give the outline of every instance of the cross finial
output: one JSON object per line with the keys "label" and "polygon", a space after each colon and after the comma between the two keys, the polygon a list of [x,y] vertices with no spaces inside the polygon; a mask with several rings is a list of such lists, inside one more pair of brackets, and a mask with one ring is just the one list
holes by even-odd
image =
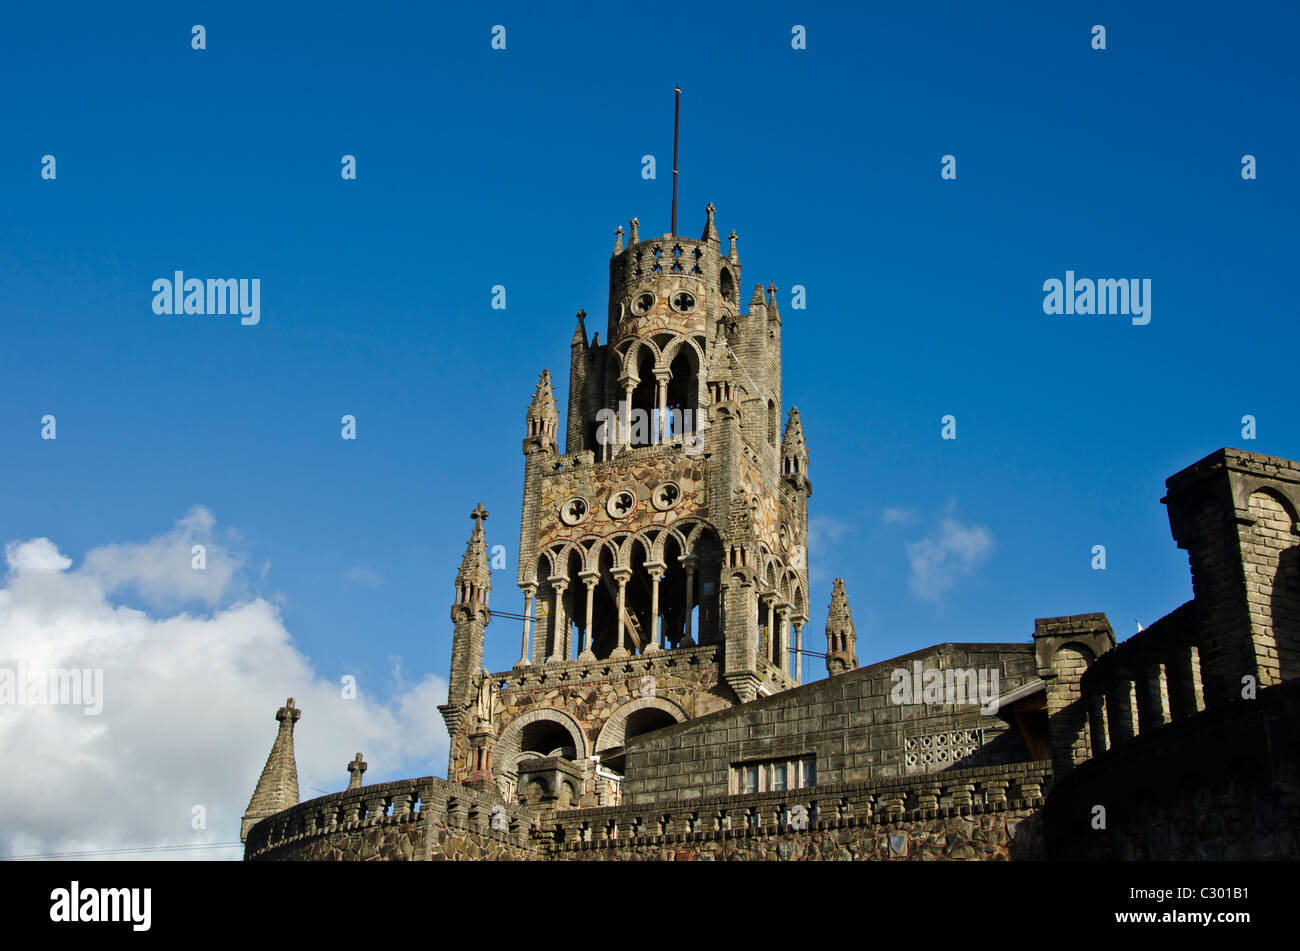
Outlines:
{"label": "cross finial", "polygon": [[354,760],[348,763],[347,768],[350,775],[348,789],[360,788],[362,785],[362,775],[368,768],[368,764],[363,760],[362,753],[358,752]]}
{"label": "cross finial", "polygon": [[623,246],[623,238],[624,230],[621,225],[616,230],[616,236],[615,253],[621,251]]}
{"label": "cross finial", "polygon": [[716,213],[716,209],[713,203],[709,202],[706,207],[707,214],[711,217]]}
{"label": "cross finial", "polygon": [[295,703],[293,698],[288,698],[285,705],[277,710],[276,719],[282,721],[296,722],[301,716],[301,711],[295,707]]}
{"label": "cross finial", "polygon": [[476,531],[482,528],[483,521],[489,517],[489,513],[480,502],[476,507],[471,514],[471,518],[476,521]]}

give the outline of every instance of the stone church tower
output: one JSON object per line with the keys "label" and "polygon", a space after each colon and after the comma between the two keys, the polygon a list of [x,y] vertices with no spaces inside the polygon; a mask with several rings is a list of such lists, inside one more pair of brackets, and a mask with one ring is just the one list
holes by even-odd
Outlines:
{"label": "stone church tower", "polygon": [[[619,227],[612,256],[605,340],[588,336],[585,312],[579,311],[572,340],[564,452],[559,445],[560,421],[549,371],[543,371],[527,412],[522,447],[525,465],[517,582],[522,592],[521,651],[513,670],[490,675],[481,669],[490,585],[481,508],[457,582],[449,700],[441,709],[452,738],[448,779],[463,782],[488,767],[503,796],[562,807],[617,801],[621,746],[626,738],[795,686],[803,627],[808,618],[808,453],[798,409],[792,409],[782,433],[781,320],[775,285],[755,287],[746,312],[740,308],[741,267],[735,231],[723,249],[710,203],[700,240],[674,235],[642,238],[634,217],[626,247]],[[489,678],[492,700],[484,711],[484,684]]]}

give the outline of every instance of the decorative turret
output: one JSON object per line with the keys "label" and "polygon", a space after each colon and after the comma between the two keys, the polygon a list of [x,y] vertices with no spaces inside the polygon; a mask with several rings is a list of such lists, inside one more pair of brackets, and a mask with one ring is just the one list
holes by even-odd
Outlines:
{"label": "decorative turret", "polygon": [[749,315],[752,317],[766,316],[767,306],[767,302],[762,283],[756,284],[755,289],[751,297],[749,308]]}
{"label": "decorative turret", "polygon": [[809,457],[800,415],[797,407],[791,407],[782,442],[782,460],[781,471],[782,477],[794,483],[797,487],[811,489],[807,474]]}
{"label": "decorative turret", "polygon": [[720,244],[719,235],[715,224],[714,217],[716,209],[712,202],[709,202],[706,209],[707,216],[705,229],[701,239],[703,241],[715,244]]}
{"label": "decorative turret", "polygon": [[302,712],[295,707],[292,697],[275,713],[279,728],[271,750],[242,821],[240,835],[241,842],[246,841],[248,833],[258,821],[299,803],[299,791],[293,739],[294,727]]}
{"label": "decorative turret", "polygon": [[[540,437],[547,438],[554,444],[558,425],[558,416],[549,369],[543,369],[527,414],[527,438],[532,439]],[[582,326],[580,318],[578,327]]]}
{"label": "decorative turret", "polygon": [[828,673],[832,676],[858,668],[856,653],[856,631],[842,577],[834,580],[833,592],[827,618],[826,633],[828,643],[826,661]]}
{"label": "decorative turret", "polygon": [[454,626],[452,656],[447,703],[439,707],[447,724],[449,734],[455,736],[455,729],[472,698],[474,683],[482,664],[485,629],[490,620],[489,600],[491,585],[491,570],[487,552],[483,523],[490,513],[480,503],[471,514],[475,524],[456,578],[456,600],[450,611]]}
{"label": "decorative turret", "polygon": [[737,247],[737,235],[736,230],[732,229],[729,236],[729,242],[730,244],[728,258],[732,264],[739,266],[740,262]]}

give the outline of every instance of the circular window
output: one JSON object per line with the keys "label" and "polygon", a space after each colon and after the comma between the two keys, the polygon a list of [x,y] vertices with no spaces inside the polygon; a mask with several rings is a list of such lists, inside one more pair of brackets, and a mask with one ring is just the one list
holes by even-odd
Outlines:
{"label": "circular window", "polygon": [[652,497],[653,504],[660,511],[669,509],[676,505],[681,497],[681,489],[676,483],[666,482],[657,487]]}
{"label": "circular window", "polygon": [[688,291],[682,291],[675,292],[670,299],[670,303],[674,310],[684,314],[692,312],[696,307],[697,302],[695,295]]}
{"label": "circular window", "polygon": [[646,292],[637,296],[633,301],[631,305],[631,310],[634,315],[639,316],[643,316],[648,313],[653,307],[656,299],[652,293]]}
{"label": "circular window", "polygon": [[606,506],[608,514],[614,518],[623,518],[632,512],[635,507],[635,497],[630,491],[620,490],[611,495]]}
{"label": "circular window", "polygon": [[561,520],[567,525],[575,525],[583,521],[589,513],[588,503],[583,498],[573,498],[564,503],[561,507],[560,514]]}

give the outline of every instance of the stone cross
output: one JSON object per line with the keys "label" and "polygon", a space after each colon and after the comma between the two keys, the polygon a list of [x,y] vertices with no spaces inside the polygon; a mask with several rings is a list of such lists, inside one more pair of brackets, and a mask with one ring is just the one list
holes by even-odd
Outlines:
{"label": "stone cross", "polygon": [[295,703],[293,698],[288,698],[285,705],[277,710],[276,719],[281,722],[288,720],[291,724],[301,718],[301,711],[295,707]]}
{"label": "stone cross", "polygon": [[354,760],[348,763],[347,768],[350,774],[348,790],[361,788],[362,784],[362,774],[368,769],[368,764],[362,760],[362,753],[358,752]]}
{"label": "stone cross", "polygon": [[476,521],[476,530],[481,529],[483,522],[489,517],[489,513],[480,502],[471,514],[471,518]]}

